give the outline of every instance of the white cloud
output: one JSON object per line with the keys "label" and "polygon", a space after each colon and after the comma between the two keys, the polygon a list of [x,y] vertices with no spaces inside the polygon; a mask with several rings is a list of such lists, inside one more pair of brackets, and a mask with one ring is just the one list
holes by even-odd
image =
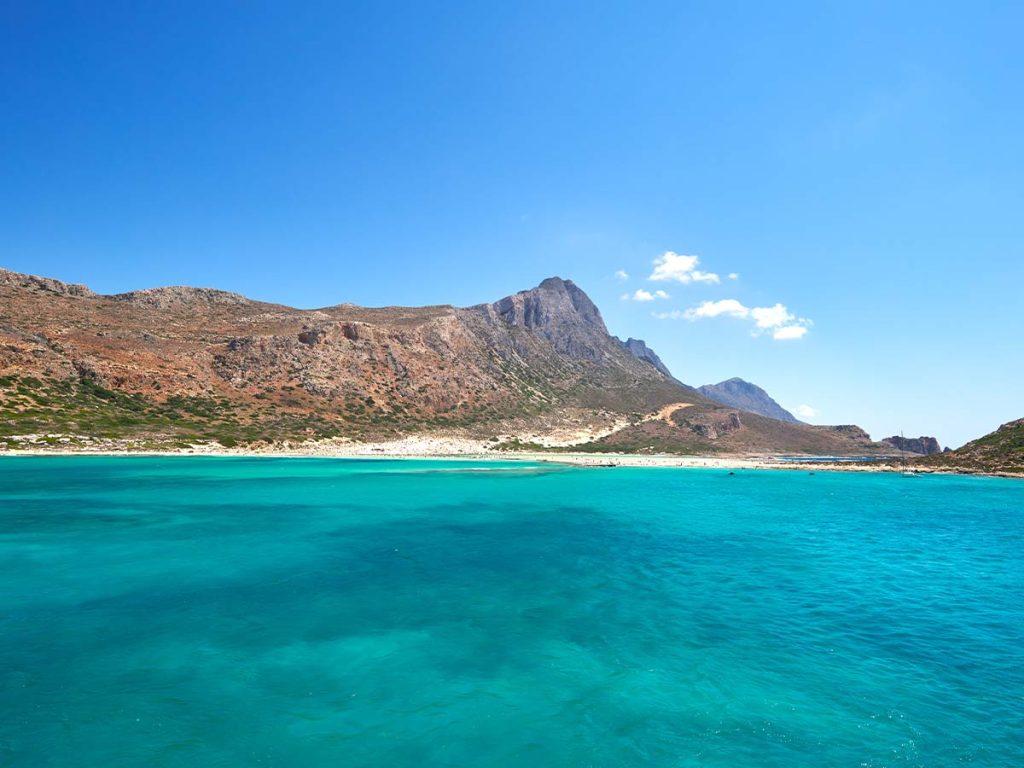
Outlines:
{"label": "white cloud", "polygon": [[766,329],[777,328],[786,324],[796,319],[781,303],[777,303],[772,307],[756,307],[750,310],[750,315],[755,321],[756,326],[761,329]]}
{"label": "white cloud", "polygon": [[810,419],[816,417],[818,413],[817,409],[809,405],[802,404],[797,406],[794,410],[795,415],[803,419]]}
{"label": "white cloud", "polygon": [[649,302],[658,299],[669,299],[670,295],[663,290],[657,290],[652,293],[643,289],[637,289],[632,295],[628,294],[623,294],[622,298],[627,300],[631,298],[635,301],[642,302]]}
{"label": "white cloud", "polygon": [[667,250],[663,255],[653,260],[655,268],[648,279],[657,281],[670,280],[677,280],[681,282],[691,282],[690,273],[695,269],[699,262],[698,256],[682,255]]}
{"label": "white cloud", "polygon": [[778,303],[770,307],[747,307],[735,299],[724,299],[716,301],[706,301],[695,307],[682,311],[676,310],[653,315],[659,319],[684,319],[692,321],[723,316],[751,320],[755,323],[751,334],[756,336],[770,331],[774,340],[790,340],[799,339],[806,335],[809,327],[813,324],[809,319],[796,317],[782,304]]}
{"label": "white cloud", "polygon": [[629,274],[625,270],[619,269],[614,274],[615,278],[620,281],[625,281],[629,279]]}
{"label": "white cloud", "polygon": [[648,279],[652,281],[674,281],[686,284],[693,282],[719,283],[720,279],[717,274],[698,270],[699,257],[692,255],[682,255],[671,251],[667,251],[661,256],[653,260],[654,269]]}
{"label": "white cloud", "polygon": [[739,279],[739,274],[734,272],[728,274],[728,279],[732,280],[736,280]]}
{"label": "white cloud", "polygon": [[706,301],[694,308],[686,310],[683,315],[686,319],[693,320],[717,317],[723,315],[741,318],[747,318],[752,311],[734,299],[725,299],[717,301]]}
{"label": "white cloud", "polygon": [[807,333],[808,329],[805,325],[788,325],[777,328],[773,332],[772,337],[776,340],[785,340],[800,339]]}

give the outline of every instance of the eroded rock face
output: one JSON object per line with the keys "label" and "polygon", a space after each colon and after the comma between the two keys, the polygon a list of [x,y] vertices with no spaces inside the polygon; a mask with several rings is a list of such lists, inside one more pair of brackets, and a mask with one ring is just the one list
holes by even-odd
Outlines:
{"label": "eroded rock face", "polygon": [[718,410],[692,415],[683,410],[676,413],[675,421],[681,425],[687,427],[696,434],[706,439],[713,441],[739,431],[743,426],[739,413]]}
{"label": "eroded rock face", "polygon": [[718,432],[714,425],[700,422],[692,422],[690,425],[691,430],[702,437],[711,440],[716,440],[718,437]]}
{"label": "eroded rock face", "polygon": [[942,452],[942,448],[935,437],[926,436],[922,436],[914,438],[907,438],[900,436],[890,436],[892,437],[883,438],[882,442],[890,444],[897,449],[923,455],[930,455]]}
{"label": "eroded rock face", "polygon": [[298,339],[300,343],[312,346],[321,343],[326,339],[327,333],[326,329],[305,329],[298,334]]}
{"label": "eroded rock face", "polygon": [[483,305],[478,308],[486,318],[501,321],[511,326],[530,330],[548,341],[558,353],[580,360],[598,360],[608,357],[611,338],[598,309],[584,292],[570,280],[553,277],[545,280],[536,288],[509,296],[489,305]]}
{"label": "eroded rock face", "polygon": [[648,347],[644,341],[630,337],[625,342],[621,342],[626,350],[630,352],[634,357],[647,363],[652,366],[668,378],[674,378],[669,370],[654,351]]}
{"label": "eroded rock face", "polygon": [[409,329],[347,322],[307,327],[293,335],[265,335],[231,339],[213,359],[213,368],[222,379],[238,389],[264,389],[269,386],[283,386],[282,373],[287,372],[287,384],[320,398],[337,401],[373,399],[375,403],[411,404],[433,408],[449,408],[460,403],[479,403],[496,397],[497,387],[489,386],[487,371],[480,371],[472,362],[482,357],[477,342],[460,327],[449,329],[447,319],[434,319]]}
{"label": "eroded rock face", "polygon": [[870,435],[863,429],[856,425],[838,425],[825,428],[843,436],[846,439],[871,443]]}

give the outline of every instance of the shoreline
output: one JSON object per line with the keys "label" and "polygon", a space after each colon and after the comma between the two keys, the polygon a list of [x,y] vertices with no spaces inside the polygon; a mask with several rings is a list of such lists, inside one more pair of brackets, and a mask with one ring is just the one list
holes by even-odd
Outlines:
{"label": "shoreline", "polygon": [[[815,472],[901,473],[902,469],[880,462],[845,460],[837,456],[833,461],[808,459],[788,460],[775,455],[746,455],[692,456],[663,454],[639,455],[617,453],[510,451],[493,450],[475,441],[408,438],[394,443],[329,445],[319,443],[263,449],[213,447],[205,444],[174,450],[140,450],[96,447],[91,449],[34,446],[30,448],[0,451],[0,457],[89,456],[116,457],[169,457],[338,459],[343,460],[448,460],[546,463],[598,468],[722,469],[727,470],[777,470]],[[1024,474],[980,471],[965,467],[915,468],[917,475],[940,474],[944,475],[985,476],[1024,479]]]}

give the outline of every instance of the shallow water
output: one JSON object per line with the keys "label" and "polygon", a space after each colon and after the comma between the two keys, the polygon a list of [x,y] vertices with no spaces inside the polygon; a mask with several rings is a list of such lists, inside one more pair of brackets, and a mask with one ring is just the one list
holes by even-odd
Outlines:
{"label": "shallow water", "polygon": [[20,457],[0,459],[0,765],[33,766],[639,766],[1024,766],[1024,482],[991,478],[754,471],[562,468],[522,464],[370,460]]}

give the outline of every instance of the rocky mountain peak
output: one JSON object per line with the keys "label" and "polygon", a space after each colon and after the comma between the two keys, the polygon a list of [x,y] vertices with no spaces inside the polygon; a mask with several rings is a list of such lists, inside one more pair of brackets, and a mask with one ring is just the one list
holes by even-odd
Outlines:
{"label": "rocky mountain peak", "polygon": [[597,307],[584,291],[571,281],[554,276],[542,281],[537,287],[508,296],[496,302],[476,308],[494,320],[532,331],[549,341],[557,352],[579,359],[598,359],[604,357],[612,340]]}
{"label": "rocky mountain peak", "polygon": [[[510,322],[532,328],[541,327],[550,322],[577,322],[595,327],[606,335],[607,329],[597,307],[587,294],[572,281],[556,277],[549,277],[541,282],[536,288],[525,290],[497,302],[512,312],[507,318]],[[516,311],[520,305],[523,309],[522,323],[516,322],[518,316]]]}

